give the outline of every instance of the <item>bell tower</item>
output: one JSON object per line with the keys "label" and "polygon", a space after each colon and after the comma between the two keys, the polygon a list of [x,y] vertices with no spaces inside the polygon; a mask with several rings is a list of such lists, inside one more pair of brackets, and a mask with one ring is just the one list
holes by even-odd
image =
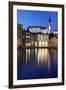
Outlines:
{"label": "bell tower", "polygon": [[49,16],[48,27],[48,32],[50,35],[51,31],[51,18]]}

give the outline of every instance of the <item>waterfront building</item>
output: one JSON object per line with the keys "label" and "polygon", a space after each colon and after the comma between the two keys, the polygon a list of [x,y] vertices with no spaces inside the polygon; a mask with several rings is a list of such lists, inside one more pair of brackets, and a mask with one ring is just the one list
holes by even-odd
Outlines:
{"label": "waterfront building", "polygon": [[21,24],[17,24],[17,46],[18,48],[22,46],[23,43],[22,38],[23,26]]}
{"label": "waterfront building", "polygon": [[55,29],[53,33],[55,34],[58,34],[58,31],[56,30]]}
{"label": "waterfront building", "polygon": [[39,34],[37,33],[45,34],[49,34],[49,31],[47,27],[35,26],[29,26],[28,29],[31,33],[36,33]]}
{"label": "waterfront building", "polygon": [[25,46],[26,46],[30,47],[31,37],[31,35],[29,31],[26,31],[25,33],[26,37],[25,38],[26,42]]}
{"label": "waterfront building", "polygon": [[[17,39],[18,43],[17,41],[18,46],[25,47],[51,47],[53,45],[57,46],[58,42],[57,44],[58,34],[56,29],[52,34],[51,31],[51,20],[49,17],[48,23],[48,27],[38,26],[29,26],[26,31],[25,29],[24,31],[23,26],[22,28],[19,24],[18,27],[18,36],[17,38],[18,40]],[[55,43],[56,43],[56,44],[55,45]]]}

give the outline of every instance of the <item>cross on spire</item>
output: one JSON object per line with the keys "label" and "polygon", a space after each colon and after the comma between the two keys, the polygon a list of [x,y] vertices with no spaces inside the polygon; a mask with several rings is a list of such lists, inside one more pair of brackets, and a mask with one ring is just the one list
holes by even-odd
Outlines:
{"label": "cross on spire", "polygon": [[49,16],[49,23],[51,23],[51,18]]}

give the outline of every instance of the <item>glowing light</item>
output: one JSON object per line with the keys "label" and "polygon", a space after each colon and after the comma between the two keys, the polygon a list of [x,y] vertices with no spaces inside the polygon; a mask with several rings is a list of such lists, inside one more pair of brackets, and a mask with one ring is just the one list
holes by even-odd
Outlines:
{"label": "glowing light", "polygon": [[39,41],[39,46],[42,47],[48,47],[48,41]]}
{"label": "glowing light", "polygon": [[37,42],[35,42],[35,46],[37,46]]}
{"label": "glowing light", "polygon": [[26,49],[26,65],[27,63],[30,59],[30,49]]}
{"label": "glowing light", "polygon": [[44,49],[44,59],[47,60],[49,55],[48,49]]}
{"label": "glowing light", "polygon": [[39,42],[39,46],[42,46],[42,44],[40,40]]}
{"label": "glowing light", "polygon": [[48,46],[48,42],[46,40],[44,43],[45,48],[46,47]]}
{"label": "glowing light", "polygon": [[38,53],[38,49],[36,47],[35,52],[35,59],[37,60]]}
{"label": "glowing light", "polygon": [[41,52],[42,54],[41,49],[39,49],[38,52],[38,63],[39,65],[42,60],[41,57]]}
{"label": "glowing light", "polygon": [[[41,64],[46,63],[47,65],[47,62],[50,63],[50,62],[49,58],[50,59],[49,53],[48,49],[39,49],[38,52],[38,64]],[[49,65],[49,66],[50,66],[51,65]],[[48,61],[48,60],[49,60],[49,61]]]}
{"label": "glowing light", "polygon": [[31,43],[26,43],[26,47],[27,45],[29,48],[30,44]]}
{"label": "glowing light", "polygon": [[42,41],[42,46],[44,46],[44,41]]}

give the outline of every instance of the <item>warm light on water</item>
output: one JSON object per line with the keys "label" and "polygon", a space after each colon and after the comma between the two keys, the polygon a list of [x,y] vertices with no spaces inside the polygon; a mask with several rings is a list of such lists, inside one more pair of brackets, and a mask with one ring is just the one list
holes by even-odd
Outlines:
{"label": "warm light on water", "polygon": [[[34,52],[32,54],[33,56],[33,57],[37,58],[37,64],[41,64],[45,63],[45,65],[48,61],[48,65],[50,61],[50,57],[48,49],[33,49],[35,50],[31,49],[33,50],[30,52],[30,49],[26,49],[26,65],[28,61],[29,62],[30,61],[31,52],[32,52]],[[36,55],[33,55],[33,54],[34,53]]]}
{"label": "warm light on water", "polygon": [[29,60],[30,62],[30,49],[26,49],[26,65]]}
{"label": "warm light on water", "polygon": [[57,69],[58,71],[57,66],[57,62],[58,64],[57,60],[58,62],[57,57],[57,49],[53,49],[43,48],[31,48],[27,49],[28,48],[24,49],[18,50],[18,80],[23,79],[31,79],[46,78],[56,78],[57,76],[57,71],[58,73]]}
{"label": "warm light on water", "polygon": [[29,63],[31,54],[32,51],[35,55],[32,55],[37,58],[37,64],[42,64],[47,62],[47,61],[50,57],[49,58],[49,53],[48,49],[33,49],[35,50],[32,49],[30,53],[30,49],[26,49],[26,65],[28,61]]}
{"label": "warm light on water", "polygon": [[38,52],[38,64],[42,64],[45,63],[46,64],[50,58],[48,49],[39,49]]}

